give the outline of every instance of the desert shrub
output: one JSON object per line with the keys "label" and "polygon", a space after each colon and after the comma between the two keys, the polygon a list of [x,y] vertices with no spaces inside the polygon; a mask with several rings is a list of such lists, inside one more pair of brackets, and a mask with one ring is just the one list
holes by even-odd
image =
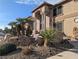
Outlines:
{"label": "desert shrub", "polygon": [[4,55],[9,53],[15,50],[16,50],[16,45],[7,43],[5,44],[0,46],[0,55]]}
{"label": "desert shrub", "polygon": [[42,46],[44,44],[44,40],[42,38],[39,38],[36,40],[36,44],[38,44],[38,46]]}
{"label": "desert shrub", "polygon": [[14,37],[9,39],[8,42],[16,45],[17,46],[25,46],[34,45],[35,43],[35,39],[32,37],[22,36],[18,36],[20,37]]}
{"label": "desert shrub", "polygon": [[17,41],[19,46],[26,46],[33,45],[35,40],[35,39],[30,37],[26,37],[22,36],[24,37],[19,37],[19,40]]}
{"label": "desert shrub", "polygon": [[37,47],[36,49],[36,53],[44,57],[48,57],[53,56],[61,52],[63,51],[60,49],[55,48],[53,47],[54,48],[50,47],[46,47],[48,48],[41,46],[43,47]]}
{"label": "desert shrub", "polygon": [[32,51],[32,49],[28,47],[25,47],[22,52],[24,55],[27,55],[31,53]]}
{"label": "desert shrub", "polygon": [[6,40],[9,44],[10,43],[13,44],[18,45],[18,37],[12,37]]}

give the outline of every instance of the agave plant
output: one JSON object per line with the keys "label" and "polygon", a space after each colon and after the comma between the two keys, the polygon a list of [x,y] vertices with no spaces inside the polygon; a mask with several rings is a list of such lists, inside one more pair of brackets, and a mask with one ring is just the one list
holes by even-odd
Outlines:
{"label": "agave plant", "polygon": [[47,47],[48,41],[50,41],[53,37],[55,33],[55,30],[52,30],[50,29],[48,30],[43,31],[39,34],[43,37],[44,41],[44,47]]}

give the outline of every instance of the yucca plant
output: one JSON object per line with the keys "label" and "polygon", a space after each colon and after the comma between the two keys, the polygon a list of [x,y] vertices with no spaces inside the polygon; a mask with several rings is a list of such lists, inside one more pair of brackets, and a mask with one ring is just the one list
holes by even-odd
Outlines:
{"label": "yucca plant", "polygon": [[48,41],[50,41],[53,37],[55,33],[55,30],[52,30],[50,29],[48,30],[43,31],[39,34],[43,37],[44,41],[44,47],[47,47]]}

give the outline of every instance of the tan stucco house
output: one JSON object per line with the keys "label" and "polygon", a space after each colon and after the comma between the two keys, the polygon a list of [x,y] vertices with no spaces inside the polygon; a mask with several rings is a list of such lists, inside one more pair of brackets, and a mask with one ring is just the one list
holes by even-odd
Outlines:
{"label": "tan stucco house", "polygon": [[74,38],[74,33],[73,32],[75,27],[76,29],[74,30],[77,30],[78,26],[77,28],[78,18],[77,20],[78,13],[77,15],[78,11],[78,8],[77,10],[78,6],[78,0],[61,0],[63,1],[58,3],[54,5],[53,5],[49,3],[45,2],[36,8],[32,11],[32,16],[34,20],[34,24],[33,25],[34,29],[32,30],[36,31],[40,31],[38,32],[45,30],[46,29],[50,29],[50,28],[58,30],[64,32],[64,34],[68,37]]}

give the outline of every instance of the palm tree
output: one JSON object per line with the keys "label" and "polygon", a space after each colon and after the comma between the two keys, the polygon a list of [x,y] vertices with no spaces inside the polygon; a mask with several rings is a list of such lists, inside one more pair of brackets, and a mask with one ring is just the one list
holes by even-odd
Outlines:
{"label": "palm tree", "polygon": [[25,34],[24,31],[24,26],[25,22],[30,22],[32,20],[28,18],[18,18],[16,19],[19,24],[20,24],[22,33],[24,35]]}
{"label": "palm tree", "polygon": [[9,22],[11,23],[7,24],[11,26],[12,33],[15,35],[16,35],[15,32],[17,32],[17,24],[16,23],[18,22]]}
{"label": "palm tree", "polygon": [[21,28],[19,29],[22,31],[22,35],[24,35],[24,18],[18,18],[16,19],[18,23],[19,23]]}

